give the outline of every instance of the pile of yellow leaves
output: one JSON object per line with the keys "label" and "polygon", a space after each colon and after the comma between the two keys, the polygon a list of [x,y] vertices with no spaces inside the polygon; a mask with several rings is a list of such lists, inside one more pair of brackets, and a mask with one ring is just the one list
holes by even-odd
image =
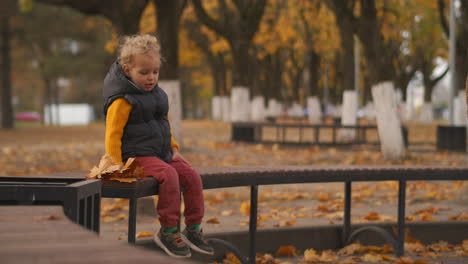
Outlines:
{"label": "pile of yellow leaves", "polygon": [[91,170],[89,174],[86,175],[86,178],[96,179],[113,180],[129,183],[134,182],[145,177],[146,175],[143,167],[138,164],[135,160],[135,158],[129,158],[125,164],[117,164],[111,156],[105,154],[101,159],[98,166],[94,166]]}

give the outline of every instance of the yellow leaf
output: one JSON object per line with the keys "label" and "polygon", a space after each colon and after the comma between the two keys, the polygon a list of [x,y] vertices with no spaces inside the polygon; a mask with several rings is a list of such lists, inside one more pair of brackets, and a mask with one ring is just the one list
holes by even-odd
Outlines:
{"label": "yellow leaf", "polygon": [[353,243],[343,248],[338,251],[338,255],[343,256],[348,256],[352,255],[358,250],[362,247],[362,245],[358,243]]}
{"label": "yellow leaf", "polygon": [[372,221],[376,221],[381,219],[380,215],[376,212],[373,212],[369,213],[367,216],[363,217],[367,220]]}
{"label": "yellow leaf", "polygon": [[229,216],[233,215],[233,210],[223,210],[221,213],[222,216]]}
{"label": "yellow leaf", "polygon": [[306,249],[304,252],[304,259],[306,262],[310,262],[314,263],[319,262],[319,258],[316,251],[313,249]]}
{"label": "yellow leaf", "polygon": [[211,218],[206,221],[206,223],[215,224],[219,224],[220,222],[218,218],[214,217],[215,218]]}
{"label": "yellow leaf", "polygon": [[334,252],[330,250],[324,250],[320,256],[320,260],[323,262],[334,262],[338,261],[338,259]]}
{"label": "yellow leaf", "polygon": [[116,177],[112,177],[108,179],[117,181],[122,182],[128,183],[135,182],[138,180],[135,178],[128,178]]}
{"label": "yellow leaf", "polygon": [[412,258],[408,257],[401,257],[398,259],[398,263],[401,264],[414,264],[414,260]]}
{"label": "yellow leaf", "polygon": [[250,203],[249,201],[246,201],[242,202],[242,203],[240,207],[240,212],[245,216],[250,216]]}
{"label": "yellow leaf", "polygon": [[429,264],[430,262],[426,259],[418,259],[414,261],[414,264]]}
{"label": "yellow leaf", "polygon": [[233,254],[229,252],[229,253],[226,254],[226,260],[229,261],[228,263],[240,264],[241,263],[239,259]]}
{"label": "yellow leaf", "polygon": [[317,210],[324,212],[334,212],[334,210],[329,208],[330,207],[325,206],[327,205],[322,204],[322,205],[317,206]]}
{"label": "yellow leaf", "polygon": [[286,220],[280,221],[277,225],[276,223],[275,227],[281,227],[292,226],[296,224],[298,222],[294,219],[290,219],[292,220]]}
{"label": "yellow leaf", "polygon": [[370,254],[365,254],[362,258],[363,261],[368,262],[376,263],[380,263],[383,259],[380,255]]}
{"label": "yellow leaf", "polygon": [[321,201],[327,201],[329,200],[329,196],[328,193],[321,193],[320,195],[319,193],[318,200]]}
{"label": "yellow leaf", "polygon": [[433,221],[437,219],[433,218],[429,212],[425,212],[420,215],[420,220],[423,221]]}
{"label": "yellow leaf", "polygon": [[277,256],[286,257],[290,257],[297,256],[297,250],[294,246],[290,245],[286,246],[282,246],[276,251],[275,255]]}
{"label": "yellow leaf", "polygon": [[144,231],[146,232],[139,232],[137,233],[136,238],[151,237],[155,234],[148,232]]}

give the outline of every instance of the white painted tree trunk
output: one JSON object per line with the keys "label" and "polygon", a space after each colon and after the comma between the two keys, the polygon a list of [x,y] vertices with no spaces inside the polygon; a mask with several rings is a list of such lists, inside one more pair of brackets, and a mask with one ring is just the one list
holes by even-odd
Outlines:
{"label": "white painted tree trunk", "polygon": [[219,96],[213,96],[212,101],[212,120],[217,121],[223,120],[222,119],[222,106],[221,97]]}
{"label": "white painted tree trunk", "polygon": [[308,119],[311,124],[319,124],[321,123],[322,113],[321,109],[320,104],[319,98],[316,96],[312,96],[307,98],[307,99]]}
{"label": "white painted tree trunk", "polygon": [[288,115],[292,117],[296,117],[299,118],[304,116],[303,110],[301,105],[299,103],[295,102],[291,106],[288,111]]}
{"label": "white painted tree trunk", "polygon": [[176,80],[160,80],[158,84],[165,91],[168,96],[169,104],[169,115],[171,128],[171,132],[174,137],[182,148],[182,130],[181,126],[182,114],[182,107],[180,85],[180,81]]}
{"label": "white painted tree trunk", "polygon": [[467,114],[466,96],[465,91],[461,90],[460,90],[457,97],[454,100],[454,125],[457,126],[466,126],[467,122]]}
{"label": "white painted tree trunk", "polygon": [[397,160],[402,158],[404,154],[404,147],[403,138],[400,121],[397,114],[397,108],[394,89],[392,82],[383,82],[372,87],[372,95],[375,106],[377,119],[377,123],[382,153],[385,159],[390,160]]}
{"label": "white painted tree trunk", "polygon": [[265,110],[264,97],[262,96],[255,96],[252,101],[251,106],[251,120],[255,122],[263,122],[265,119]]}
{"label": "white painted tree trunk", "polygon": [[281,105],[277,100],[273,99],[269,99],[268,101],[267,116],[270,117],[276,117],[280,116],[282,110],[282,106]]}
{"label": "white painted tree trunk", "polygon": [[376,117],[375,108],[373,103],[369,101],[363,109],[363,117],[369,120],[374,120]]}
{"label": "white painted tree trunk", "polygon": [[[350,90],[344,91],[343,96],[343,102],[341,124],[344,125],[356,125],[357,121],[357,95],[355,91]],[[355,139],[356,133],[354,129],[341,129],[338,134],[338,139],[341,141],[350,141]]]}
{"label": "white painted tree trunk", "polygon": [[221,99],[222,117],[222,121],[227,122],[231,122],[231,106],[230,97],[228,96],[222,96]]}
{"label": "white painted tree trunk", "polygon": [[401,121],[409,121],[410,117],[410,112],[408,108],[408,103],[406,102],[402,102],[399,107],[399,115],[398,115]]}
{"label": "white painted tree trunk", "polygon": [[429,124],[433,122],[433,116],[432,103],[430,102],[425,102],[422,107],[420,117],[420,122],[424,123],[425,124]]}
{"label": "white painted tree trunk", "polygon": [[248,88],[239,86],[232,87],[231,96],[231,122],[242,122],[249,121],[250,113],[250,97]]}

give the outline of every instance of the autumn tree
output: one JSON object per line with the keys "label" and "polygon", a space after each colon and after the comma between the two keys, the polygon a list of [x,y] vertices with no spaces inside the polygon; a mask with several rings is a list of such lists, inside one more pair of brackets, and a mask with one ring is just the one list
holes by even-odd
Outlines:
{"label": "autumn tree", "polygon": [[438,20],[437,4],[433,1],[417,0],[419,1],[414,1],[412,11],[413,9],[413,22],[411,26],[410,35],[411,40],[408,46],[413,58],[415,67],[421,74],[424,86],[424,99],[425,103],[430,103],[433,90],[435,86],[447,73],[449,69],[448,64],[442,72],[437,75],[434,75],[434,71],[438,65],[437,60],[438,58],[447,59],[447,41],[440,41],[442,34],[441,27],[434,27]]}
{"label": "autumn tree", "polygon": [[[19,74],[14,74],[15,92],[21,102],[22,107],[26,107],[22,101],[37,99],[36,110],[42,111],[45,104],[61,103],[68,98],[58,85],[59,79],[68,79],[70,83],[68,88],[69,100],[73,102],[80,101],[95,105],[99,104],[99,110],[102,103],[100,93],[96,93],[96,84],[102,85],[102,76],[109,66],[105,62],[109,60],[109,55],[104,51],[103,44],[110,35],[110,29],[103,20],[84,16],[78,12],[69,8],[53,6],[39,3],[35,3],[31,11],[22,14],[15,17],[13,25],[16,63],[14,69],[15,73],[20,72],[29,78],[18,78]],[[28,77],[30,72],[36,72],[42,83],[33,83],[34,77]],[[63,24],[76,29],[68,30]],[[57,19],[63,22],[57,24]],[[81,87],[76,89],[70,87]]]}
{"label": "autumn tree", "polygon": [[[207,61],[211,71],[213,79],[213,89],[214,87],[213,95],[218,96],[224,96],[228,94],[228,73],[231,67],[229,58],[230,56],[228,44],[225,40],[202,24],[200,23],[195,14],[192,6],[190,6],[185,13],[185,15],[181,22],[184,34],[187,38],[188,41],[193,41],[198,48],[199,49],[194,52],[201,51]],[[184,50],[180,53],[186,53],[191,52],[188,50]]]}
{"label": "autumn tree", "polygon": [[77,10],[86,15],[101,15],[110,20],[115,27],[119,35],[128,35],[137,33],[140,19],[142,13],[150,0],[116,0],[111,3],[106,1],[84,0],[77,1],[73,0],[34,0],[39,2],[61,6],[69,7]]}
{"label": "autumn tree", "polygon": [[251,47],[253,38],[258,29],[264,10],[267,0],[244,1],[240,0],[235,0],[227,2],[223,0],[217,0],[217,8],[215,12],[209,12],[201,0],[192,0],[193,5],[196,13],[201,22],[227,40],[230,46],[232,53],[234,66],[233,75],[233,86],[239,86],[250,87],[250,73],[252,69],[249,60],[250,60],[249,51]]}
{"label": "autumn tree", "polygon": [[[290,1],[278,0],[268,2],[259,29],[254,38],[254,49],[259,65],[256,69],[257,82],[262,88],[262,94],[270,98],[291,100],[301,102],[309,95],[319,95],[321,91],[320,87],[323,82],[322,65],[331,59],[337,47],[336,42],[337,38],[332,29],[335,27],[333,17],[325,6],[320,1],[298,0]],[[309,78],[304,78],[305,70]]]}
{"label": "autumn tree", "polygon": [[335,14],[337,26],[339,30],[341,47],[340,51],[336,60],[338,69],[336,69],[341,77],[339,81],[339,86],[341,86],[343,90],[347,89],[350,90],[354,89],[354,77],[355,79],[354,70],[354,35],[357,31],[356,16],[355,18],[354,12],[357,2],[356,0],[347,1],[325,0],[326,3]]}
{"label": "autumn tree", "polygon": [[157,27],[157,34],[161,43],[161,47],[164,58],[164,66],[161,70],[161,74],[160,78],[164,80],[176,80],[179,78],[178,73],[178,53],[179,41],[178,37],[179,31],[179,24],[180,18],[187,3],[187,0],[173,0],[169,1],[165,0],[153,0],[156,7]]}

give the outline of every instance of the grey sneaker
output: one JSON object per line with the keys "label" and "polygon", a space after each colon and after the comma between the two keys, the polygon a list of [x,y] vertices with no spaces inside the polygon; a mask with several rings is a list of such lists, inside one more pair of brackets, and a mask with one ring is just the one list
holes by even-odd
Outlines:
{"label": "grey sneaker", "polygon": [[208,244],[206,240],[203,236],[202,230],[191,230],[187,228],[183,231],[182,236],[184,240],[190,248],[198,252],[209,255],[213,255],[214,251],[213,247]]}
{"label": "grey sneaker", "polygon": [[174,233],[167,233],[163,232],[162,227],[158,234],[154,236],[154,240],[157,245],[161,248],[170,256],[178,258],[187,258],[191,256],[190,249],[184,241],[181,235],[178,231]]}

